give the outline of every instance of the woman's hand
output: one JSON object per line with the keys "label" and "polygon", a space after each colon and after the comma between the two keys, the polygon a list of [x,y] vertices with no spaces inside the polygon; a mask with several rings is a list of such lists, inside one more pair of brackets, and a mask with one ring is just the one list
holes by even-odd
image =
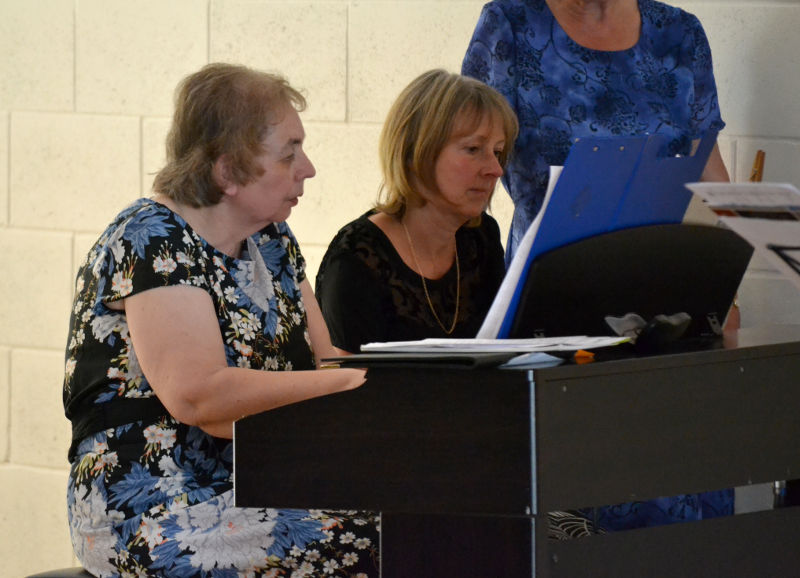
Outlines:
{"label": "woman's hand", "polygon": [[364,384],[366,380],[366,369],[354,368],[338,368],[331,370],[344,374],[348,374],[345,376],[346,380],[341,391],[353,390]]}

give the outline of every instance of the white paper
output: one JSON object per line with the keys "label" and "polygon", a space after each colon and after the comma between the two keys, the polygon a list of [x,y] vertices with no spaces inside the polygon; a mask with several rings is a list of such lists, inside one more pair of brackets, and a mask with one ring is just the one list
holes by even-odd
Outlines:
{"label": "white paper", "polygon": [[754,250],[776,268],[778,272],[800,289],[800,191],[790,183],[691,183],[686,185],[690,190],[702,198],[719,217],[720,222],[750,243]]}
{"label": "white paper", "polygon": [[722,217],[720,221],[750,243],[755,249],[787,279],[800,289],[800,221],[777,221],[769,219],[761,219],[730,217]]}
{"label": "white paper", "polygon": [[439,351],[445,353],[506,352],[569,351],[581,349],[590,349],[617,345],[629,341],[629,338],[621,337],[601,336],[597,337],[579,336],[565,336],[561,337],[531,338],[527,339],[483,339],[431,338],[415,341],[375,342],[366,344],[361,347],[361,352],[365,353],[376,352],[388,353],[392,352],[403,353],[427,353]]}
{"label": "white paper", "polygon": [[507,270],[505,276],[489,310],[477,334],[477,339],[493,339],[497,337],[507,310],[523,272],[526,262],[541,221],[563,167],[559,166],[551,166],[550,171],[548,185],[541,209],[525,233]]}
{"label": "white paper", "polygon": [[690,183],[686,185],[692,192],[702,198],[710,208],[735,210],[740,209],[773,209],[795,213],[800,211],[800,191],[790,183],[749,182],[745,183],[727,183],[703,182],[701,183]]}

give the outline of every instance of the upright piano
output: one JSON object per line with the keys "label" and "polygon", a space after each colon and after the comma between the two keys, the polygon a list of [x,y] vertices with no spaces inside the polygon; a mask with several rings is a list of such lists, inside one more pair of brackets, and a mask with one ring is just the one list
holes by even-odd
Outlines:
{"label": "upright piano", "polygon": [[548,539],[546,513],[800,478],[800,326],[780,326],[739,331],[731,345],[648,356],[618,356],[586,364],[569,363],[535,370],[474,369],[430,363],[369,368],[366,383],[357,390],[314,399],[246,418],[235,424],[235,493],[237,505],[381,511],[381,574],[382,578],[455,577],[561,578],[715,576],[733,577],[800,576],[800,508],[776,508],[732,516],[557,541]]}

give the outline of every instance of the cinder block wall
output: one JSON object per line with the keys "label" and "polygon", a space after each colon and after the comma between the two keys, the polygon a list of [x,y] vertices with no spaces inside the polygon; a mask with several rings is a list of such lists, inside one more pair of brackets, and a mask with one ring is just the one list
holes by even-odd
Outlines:
{"label": "cinder block wall", "polygon": [[[0,4],[0,496],[0,575],[11,576],[73,564],[64,505],[69,427],[60,407],[63,355],[76,263],[118,208],[149,191],[153,173],[160,167],[174,88],[179,79],[210,61],[231,61],[280,72],[306,91],[310,106],[303,116],[307,134],[307,151],[319,170],[290,220],[314,274],[325,247],[338,227],[370,207],[380,182],[375,145],[386,109],[401,88],[420,72],[437,66],[457,71],[483,2],[455,0],[282,0],[3,0]],[[766,179],[800,184],[800,18],[800,5],[792,0],[710,1],[680,2],[704,22],[712,46],[723,114],[728,124],[720,143],[728,166],[736,180],[746,180],[756,149],[767,151]],[[797,291],[755,263],[741,291],[746,326],[775,320],[800,322]],[[508,222],[509,203],[501,190],[493,206],[502,225]]]}

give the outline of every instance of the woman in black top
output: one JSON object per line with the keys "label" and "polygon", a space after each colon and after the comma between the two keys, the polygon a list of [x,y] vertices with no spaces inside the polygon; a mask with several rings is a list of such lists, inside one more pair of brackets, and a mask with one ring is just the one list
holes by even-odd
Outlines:
{"label": "woman in black top", "polygon": [[[331,242],[317,275],[316,293],[334,345],[344,352],[357,353],[363,344],[382,341],[416,340],[431,337],[475,337],[504,276],[504,259],[497,222],[485,213],[518,131],[516,118],[505,99],[487,85],[469,78],[435,69],[418,77],[402,92],[388,114],[379,144],[383,175],[382,197],[375,208],[342,228]],[[589,519],[571,512],[549,512],[549,537],[556,539],[587,535],[593,532]]]}
{"label": "woman in black top", "polygon": [[342,228],[330,244],[317,275],[316,293],[335,346],[344,352],[358,352],[362,344],[379,341],[415,340],[430,337],[475,337],[504,275],[503,251],[497,222],[485,213],[518,131],[515,115],[502,95],[479,81],[435,69],[418,77],[403,91],[390,110],[380,138],[380,155],[384,180],[377,207]]}

